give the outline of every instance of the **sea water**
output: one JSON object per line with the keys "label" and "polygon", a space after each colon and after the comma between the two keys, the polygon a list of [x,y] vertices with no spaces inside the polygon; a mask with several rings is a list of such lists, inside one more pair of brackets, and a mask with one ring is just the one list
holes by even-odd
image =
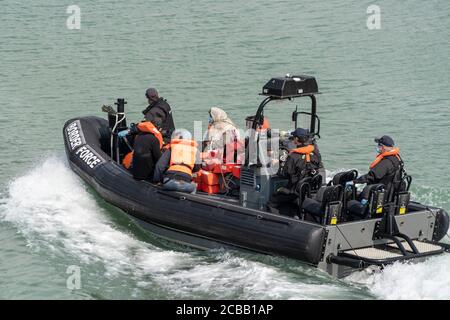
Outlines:
{"label": "sea water", "polygon": [[[391,135],[400,147],[408,172],[414,177],[412,190],[414,199],[450,210],[450,123],[449,110],[450,2],[441,0],[395,2],[383,0],[375,2],[380,10],[380,28],[368,28],[370,1],[337,1],[315,2],[294,0],[256,1],[155,1],[133,0],[125,2],[80,0],[75,3],[47,0],[28,2],[3,0],[0,9],[0,151],[0,298],[135,299],[213,298],[284,299],[450,299],[450,254],[442,255],[417,264],[393,264],[380,273],[361,272],[339,280],[294,260],[225,250],[199,251],[158,239],[143,231],[121,211],[107,204],[69,169],[64,152],[62,125],[70,118],[83,115],[101,115],[100,106],[125,97],[128,122],[139,121],[146,106],[145,90],[153,85],[171,103],[176,126],[192,129],[194,121],[207,122],[209,107],[220,105],[240,128],[245,126],[245,117],[254,114],[259,103],[261,87],[273,76],[302,73],[316,76],[322,94],[318,96],[318,113],[321,118],[321,138],[318,142],[329,176],[345,169],[357,168],[363,174],[374,157],[374,136]],[[266,113],[273,127],[292,130],[290,116],[296,106],[307,111],[309,101],[300,99],[292,102],[269,104]],[[79,29],[68,29],[69,5],[80,8]]]}

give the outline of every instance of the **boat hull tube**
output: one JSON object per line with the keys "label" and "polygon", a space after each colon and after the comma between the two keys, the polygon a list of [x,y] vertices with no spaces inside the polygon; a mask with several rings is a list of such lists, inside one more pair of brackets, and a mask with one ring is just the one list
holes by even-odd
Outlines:
{"label": "boat hull tube", "polygon": [[379,225],[381,219],[362,220],[334,225],[321,225],[242,206],[239,201],[215,195],[168,192],[146,181],[136,181],[130,173],[109,156],[110,132],[108,121],[102,118],[90,116],[77,118],[67,121],[63,129],[66,152],[71,168],[105,200],[124,211],[153,233],[167,239],[200,248],[234,247],[261,253],[286,257],[299,260],[319,268],[337,277],[345,276],[351,272],[372,265],[384,265],[397,260],[419,259],[448,250],[445,246],[437,243],[447,232],[449,221],[448,214],[441,209],[428,207],[413,203],[417,208],[412,212],[405,215],[395,217],[401,233],[426,247],[420,254],[403,256],[399,259],[394,254],[383,257],[376,256],[378,252],[368,252],[375,246],[388,243],[386,239],[373,239],[374,231]]}

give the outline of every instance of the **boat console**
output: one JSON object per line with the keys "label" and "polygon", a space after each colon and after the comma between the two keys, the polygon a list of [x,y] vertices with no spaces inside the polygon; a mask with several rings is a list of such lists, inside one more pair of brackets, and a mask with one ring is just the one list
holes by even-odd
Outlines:
{"label": "boat console", "polygon": [[[246,137],[245,160],[241,170],[240,191],[240,202],[245,207],[261,210],[267,210],[267,205],[275,191],[287,184],[287,179],[278,175],[279,170],[283,165],[292,146],[292,142],[288,134],[282,134],[277,130],[258,130],[258,126],[263,123],[264,115],[264,110],[271,101],[288,100],[303,97],[309,97],[311,101],[311,108],[310,112],[294,110],[292,114],[292,119],[296,128],[299,116],[310,116],[310,127],[311,139],[320,138],[320,120],[316,113],[316,100],[315,95],[319,93],[317,83],[314,77],[306,75],[288,75],[284,77],[276,77],[271,79],[263,86],[261,95],[266,97],[261,103],[255,115],[247,118],[247,129],[250,129],[248,137]],[[323,168],[322,173],[323,182],[325,179],[325,171]]]}

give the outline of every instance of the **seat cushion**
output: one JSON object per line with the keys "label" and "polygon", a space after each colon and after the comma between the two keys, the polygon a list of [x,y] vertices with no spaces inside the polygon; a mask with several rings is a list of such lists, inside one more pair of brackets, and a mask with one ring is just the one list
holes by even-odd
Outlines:
{"label": "seat cushion", "polygon": [[305,212],[318,217],[322,217],[324,213],[322,212],[321,207],[321,203],[315,200],[308,198],[307,198],[303,201],[302,208]]}
{"label": "seat cushion", "polygon": [[335,185],[345,185],[345,183],[356,179],[357,174],[358,174],[356,170],[349,170],[351,171],[340,172],[335,175],[332,180],[334,186]]}
{"label": "seat cushion", "polygon": [[367,214],[367,209],[366,211],[367,205],[364,205],[360,202],[356,200],[352,200],[347,203],[347,205],[348,211],[351,216],[362,218],[365,218]]}

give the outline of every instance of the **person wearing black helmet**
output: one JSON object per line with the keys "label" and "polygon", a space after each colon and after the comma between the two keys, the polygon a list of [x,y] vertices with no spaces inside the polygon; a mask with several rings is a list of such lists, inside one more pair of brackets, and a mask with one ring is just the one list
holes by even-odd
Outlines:
{"label": "person wearing black helmet", "polygon": [[377,184],[379,183],[384,184],[387,190],[389,190],[396,174],[401,168],[403,164],[399,153],[399,149],[395,147],[394,140],[390,137],[386,135],[374,140],[377,144],[377,152],[378,154],[376,158],[370,165],[368,173],[359,177],[358,179],[353,182],[358,183]]}
{"label": "person wearing black helmet", "polygon": [[147,121],[153,121],[157,118],[162,120],[161,128],[161,132],[163,136],[165,144],[166,143],[170,142],[171,136],[175,129],[175,127],[172,115],[172,111],[170,106],[165,99],[159,96],[158,91],[154,88],[150,88],[146,90],[145,95],[148,100],[149,106],[142,112],[144,116]]}
{"label": "person wearing black helmet", "polygon": [[297,183],[308,176],[312,176],[319,172],[319,169],[323,167],[320,153],[315,143],[312,139],[308,129],[298,128],[292,133],[294,143],[296,147],[290,151],[280,175],[289,179],[289,182],[286,188],[291,189],[295,187]]}
{"label": "person wearing black helmet", "polygon": [[316,176],[321,173],[321,158],[320,153],[308,129],[298,128],[292,133],[293,141],[293,149],[291,149],[283,167],[278,175],[288,179],[288,184],[284,187],[278,188],[271,198],[268,204],[268,208],[272,212],[290,216],[295,216],[298,212],[298,206],[293,203],[299,197],[296,193],[296,188],[299,182],[306,178]]}

